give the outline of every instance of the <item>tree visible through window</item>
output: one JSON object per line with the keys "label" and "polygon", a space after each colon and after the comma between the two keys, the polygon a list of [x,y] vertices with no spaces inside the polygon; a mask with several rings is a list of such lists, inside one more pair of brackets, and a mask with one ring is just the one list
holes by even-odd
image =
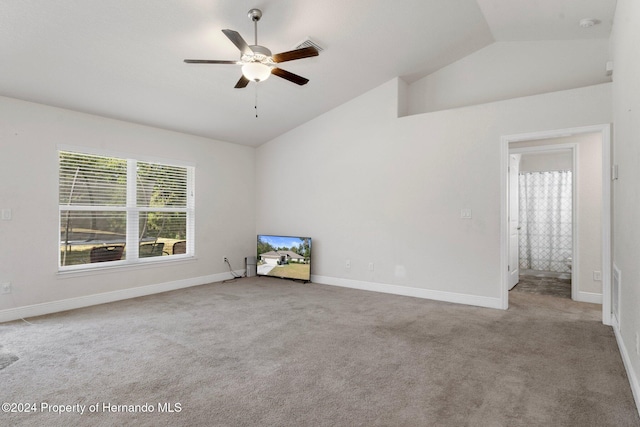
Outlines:
{"label": "tree visible through window", "polygon": [[59,151],[60,268],[96,263],[122,261],[126,263],[139,262],[143,259],[188,254],[192,252],[194,205],[192,184],[193,168],[65,151]]}

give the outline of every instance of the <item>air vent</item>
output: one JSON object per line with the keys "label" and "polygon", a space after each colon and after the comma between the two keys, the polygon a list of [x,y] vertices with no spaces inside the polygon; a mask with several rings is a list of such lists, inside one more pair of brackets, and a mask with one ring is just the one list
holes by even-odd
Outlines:
{"label": "air vent", "polygon": [[294,50],[306,47],[313,47],[319,52],[321,52],[325,49],[316,42],[314,41],[310,38],[308,37],[294,47]]}

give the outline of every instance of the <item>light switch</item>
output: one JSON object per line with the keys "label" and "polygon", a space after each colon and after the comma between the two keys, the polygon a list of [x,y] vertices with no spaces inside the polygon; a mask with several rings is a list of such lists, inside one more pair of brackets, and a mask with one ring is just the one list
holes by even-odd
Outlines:
{"label": "light switch", "polygon": [[461,209],[461,213],[460,217],[463,219],[471,219],[472,217],[472,210],[468,208],[463,208],[465,209]]}
{"label": "light switch", "polygon": [[7,220],[7,221],[12,219],[12,213],[11,209],[2,209],[1,212],[1,219],[3,220]]}

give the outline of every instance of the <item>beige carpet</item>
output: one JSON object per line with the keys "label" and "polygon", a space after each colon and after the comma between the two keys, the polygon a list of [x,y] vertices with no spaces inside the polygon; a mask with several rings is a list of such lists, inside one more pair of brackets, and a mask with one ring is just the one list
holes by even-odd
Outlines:
{"label": "beige carpet", "polygon": [[[0,413],[0,426],[108,426],[112,425],[175,426],[640,426],[640,422],[612,329],[600,323],[600,306],[537,295],[511,293],[508,312],[263,277],[198,287],[57,314],[0,325],[0,346],[4,368],[0,369],[1,401],[34,404],[36,413]],[[55,414],[56,405],[71,405],[64,410],[79,411],[84,405],[84,413]]]}

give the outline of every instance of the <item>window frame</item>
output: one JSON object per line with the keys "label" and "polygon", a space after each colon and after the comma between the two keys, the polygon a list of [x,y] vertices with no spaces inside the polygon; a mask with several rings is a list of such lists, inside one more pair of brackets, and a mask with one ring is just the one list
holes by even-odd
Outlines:
{"label": "window frame", "polygon": [[[149,156],[141,156],[104,150],[98,150],[62,145],[58,145],[56,152],[58,219],[57,223],[58,261],[58,273],[93,270],[159,263],[168,263],[195,257],[195,165],[189,162],[173,160]],[[60,233],[59,229],[63,213],[68,211],[124,212],[126,219],[125,256],[122,260],[93,263],[76,264],[63,266],[62,262]],[[76,205],[62,204],[60,200],[60,190],[61,166],[60,157],[62,152],[67,152],[75,154],[111,158],[126,161],[126,201],[124,206]],[[186,217],[186,253],[167,256],[139,257],[139,234],[140,214],[145,212],[159,212],[184,213]],[[167,207],[138,206],[137,193],[137,166],[138,162],[182,168],[186,168],[186,207],[171,206]]]}

